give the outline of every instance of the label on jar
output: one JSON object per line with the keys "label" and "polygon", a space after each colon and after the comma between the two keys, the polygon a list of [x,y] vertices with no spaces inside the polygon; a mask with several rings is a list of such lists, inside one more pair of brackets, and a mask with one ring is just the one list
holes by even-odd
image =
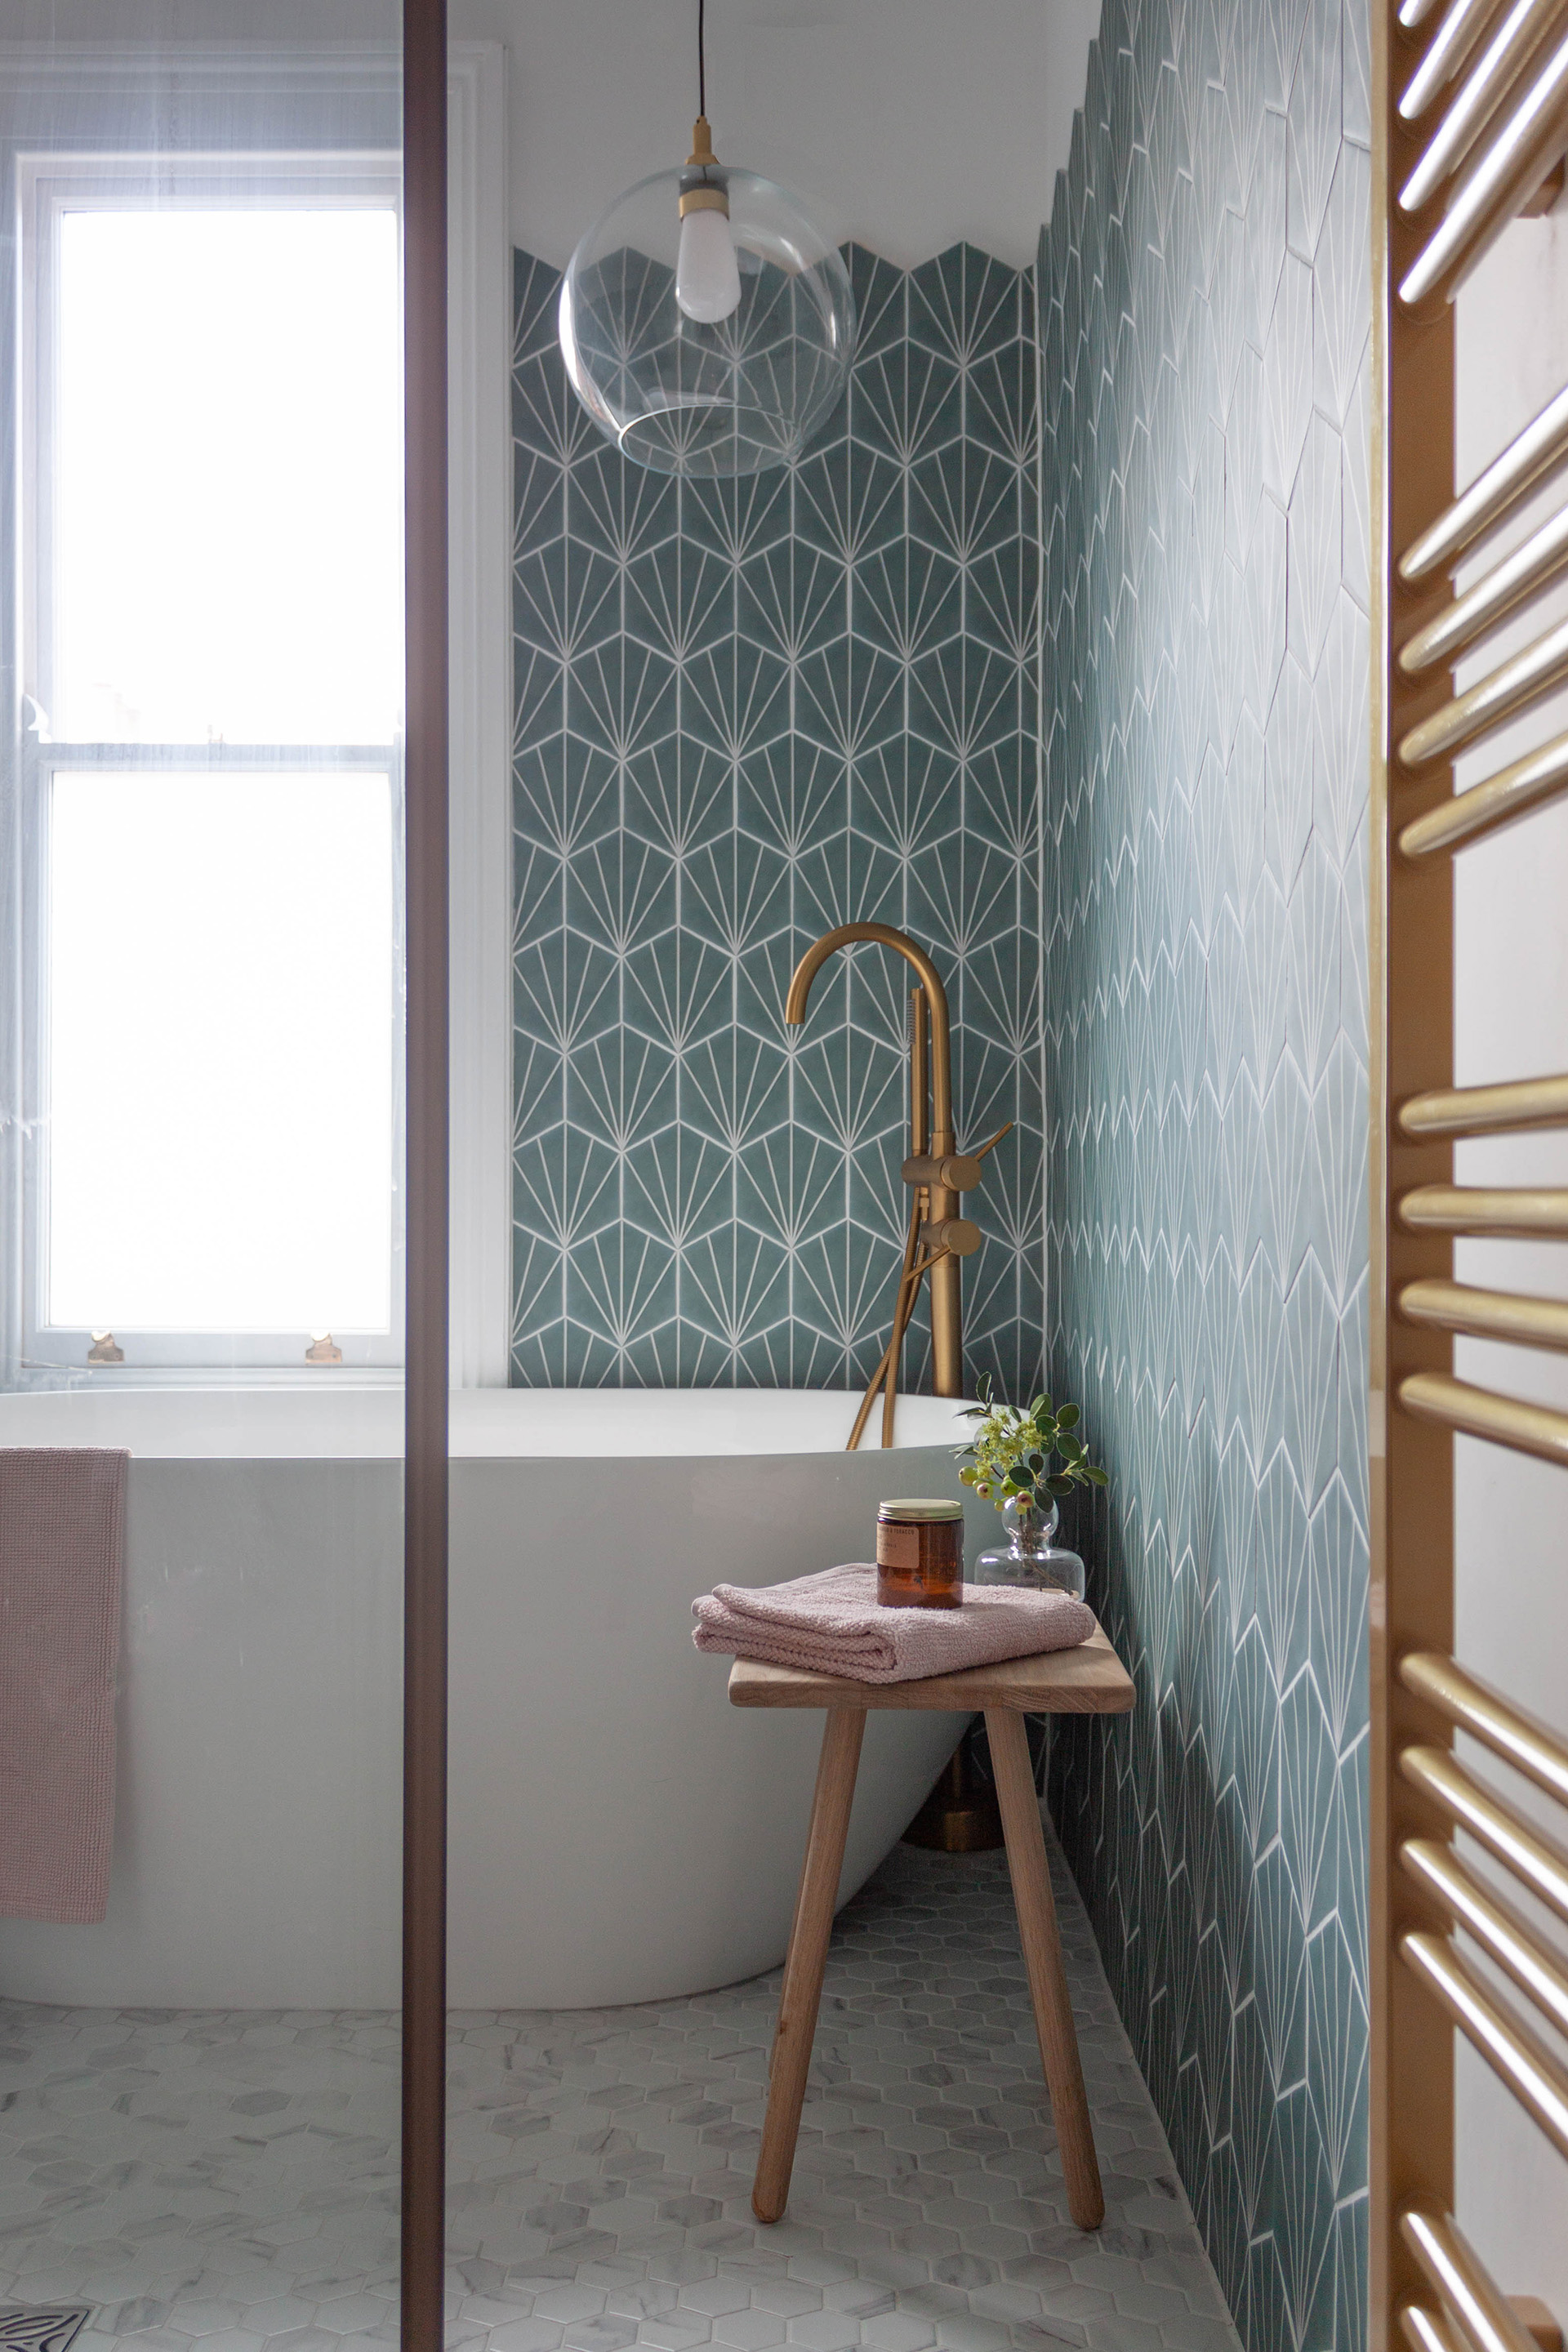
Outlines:
{"label": "label on jar", "polygon": [[877,1534],[877,1562],[879,1566],[917,1572],[922,1564],[922,1538],[926,1539],[925,1549],[930,1550],[929,1538],[938,1531],[928,1523],[879,1521]]}
{"label": "label on jar", "polygon": [[957,1605],[963,1573],[963,1523],[879,1521],[877,1556],[879,1599],[889,1600],[896,1592],[903,1604],[923,1597],[934,1605]]}

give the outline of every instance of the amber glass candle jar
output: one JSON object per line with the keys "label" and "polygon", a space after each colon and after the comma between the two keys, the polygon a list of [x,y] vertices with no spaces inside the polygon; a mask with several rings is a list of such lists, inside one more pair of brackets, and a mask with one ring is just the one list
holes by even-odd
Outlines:
{"label": "amber glass candle jar", "polygon": [[877,1535],[878,1598],[879,1604],[895,1607],[954,1608],[963,1604],[963,1534],[962,1504],[943,1498],[908,1497],[887,1500],[879,1505]]}

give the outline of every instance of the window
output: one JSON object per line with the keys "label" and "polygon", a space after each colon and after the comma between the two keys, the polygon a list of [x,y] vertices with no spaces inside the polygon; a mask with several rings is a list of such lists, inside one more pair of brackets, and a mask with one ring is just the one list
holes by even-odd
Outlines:
{"label": "window", "polygon": [[387,775],[368,770],[53,770],[47,815],[46,980],[49,1108],[44,1304],[48,1327],[129,1333],[389,1335],[393,1328],[392,1248],[394,822]]}
{"label": "window", "polygon": [[[401,330],[397,308],[399,87],[395,58],[307,40],[291,47],[73,45],[68,73],[13,57],[0,86],[0,436],[21,495],[0,510],[0,1386],[83,1369],[95,1330],[111,1330],[126,1361],[94,1379],[318,1378],[301,1360],[312,1332],[330,1328],[345,1372],[395,1378],[400,1346],[401,997]],[[513,269],[508,216],[506,54],[494,43],[449,48],[453,1377],[467,1386],[506,1381],[510,1310],[510,388]],[[279,904],[267,865],[295,884]]]}
{"label": "window", "polygon": [[396,173],[375,159],[372,158],[65,159],[21,166],[24,347],[21,819],[29,1103],[23,1188],[23,1364],[84,1364],[95,1335],[110,1331],[129,1367],[297,1364],[325,1332],[348,1365],[394,1364],[401,1357],[397,1216],[400,1044],[401,344]]}

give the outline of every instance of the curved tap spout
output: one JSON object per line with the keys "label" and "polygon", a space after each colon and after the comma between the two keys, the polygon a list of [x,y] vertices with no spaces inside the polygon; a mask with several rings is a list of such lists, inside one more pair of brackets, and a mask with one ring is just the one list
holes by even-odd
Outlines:
{"label": "curved tap spout", "polygon": [[906,958],[918,974],[930,1007],[932,1102],[932,1150],[939,1154],[953,1150],[950,1024],[945,992],[929,955],[909,935],[879,921],[845,924],[823,936],[803,955],[791,980],[784,1015],[787,1024],[797,1026],[804,1022],[811,985],[818,971],[838,950],[861,942],[875,942],[892,949]]}

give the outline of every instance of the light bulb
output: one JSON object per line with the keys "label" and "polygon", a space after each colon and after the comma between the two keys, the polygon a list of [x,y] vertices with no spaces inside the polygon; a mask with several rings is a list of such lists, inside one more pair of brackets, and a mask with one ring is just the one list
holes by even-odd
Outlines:
{"label": "light bulb", "polygon": [[676,300],[683,314],[701,323],[717,323],[729,317],[739,305],[742,290],[733,239],[726,213],[713,206],[684,211],[680,223],[675,285]]}

